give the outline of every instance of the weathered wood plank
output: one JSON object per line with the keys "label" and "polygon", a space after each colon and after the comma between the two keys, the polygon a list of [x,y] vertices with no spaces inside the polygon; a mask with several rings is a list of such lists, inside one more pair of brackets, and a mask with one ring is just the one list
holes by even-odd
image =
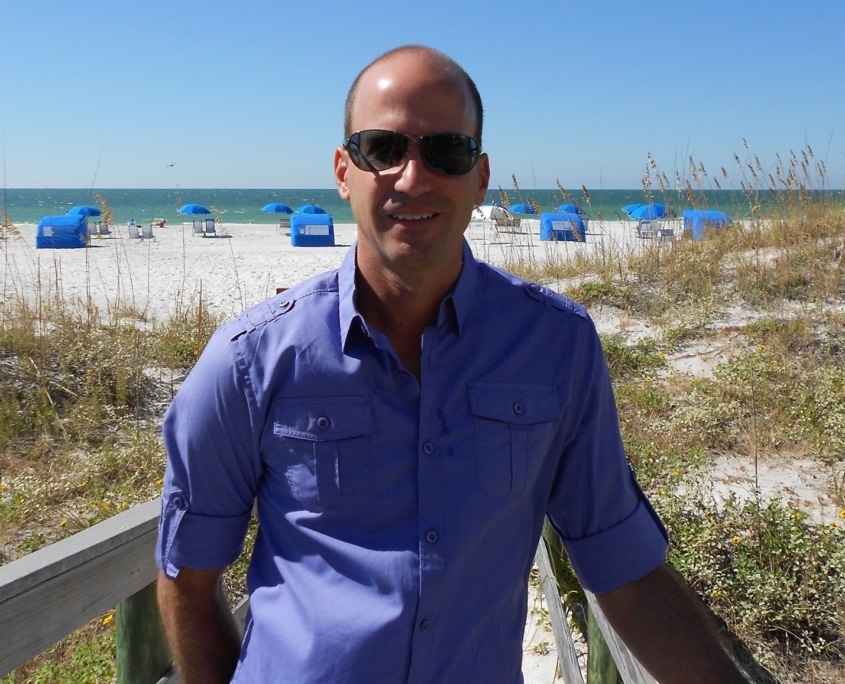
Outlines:
{"label": "weathered wood plank", "polygon": [[160,500],[137,506],[79,533],[0,568],[0,677],[38,654],[80,627],[154,581],[156,572],[153,556],[160,506]]}
{"label": "weathered wood plank", "polygon": [[548,608],[558,655],[566,684],[585,684],[578,661],[571,632],[568,624],[559,592],[557,580],[554,574],[545,540],[541,537],[536,556],[536,561],[539,567],[541,584]]}
{"label": "weathered wood plank", "polygon": [[612,627],[601,610],[594,594],[585,590],[591,613],[603,634],[606,645],[612,656],[619,673],[626,684],[659,684],[656,680],[649,674],[630,651]]}
{"label": "weathered wood plank", "polygon": [[155,681],[171,668],[172,658],[158,609],[156,595],[156,585],[153,583],[119,603],[115,612],[117,633],[116,646],[116,684],[150,684]]}

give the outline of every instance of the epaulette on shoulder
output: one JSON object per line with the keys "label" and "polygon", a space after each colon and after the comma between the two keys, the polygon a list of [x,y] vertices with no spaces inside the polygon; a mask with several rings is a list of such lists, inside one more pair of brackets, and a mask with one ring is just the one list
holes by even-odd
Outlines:
{"label": "epaulette on shoulder", "polygon": [[532,282],[526,282],[523,287],[526,294],[530,297],[547,305],[563,311],[574,313],[580,313],[583,309],[572,300],[548,288]]}
{"label": "epaulette on shoulder", "polygon": [[297,302],[296,298],[277,295],[258,304],[243,312],[240,316],[229,323],[230,329],[230,339],[233,341],[245,334],[253,331],[259,327],[287,313],[293,309]]}

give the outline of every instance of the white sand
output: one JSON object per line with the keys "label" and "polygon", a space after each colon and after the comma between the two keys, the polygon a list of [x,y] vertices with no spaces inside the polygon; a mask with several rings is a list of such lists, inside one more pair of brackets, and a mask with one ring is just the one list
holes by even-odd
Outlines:
{"label": "white sand", "polygon": [[[228,317],[276,292],[276,288],[288,286],[317,273],[337,267],[356,236],[355,224],[335,224],[335,247],[294,247],[275,224],[222,224],[219,238],[193,237],[190,223],[155,228],[153,240],[129,239],[127,226],[118,226],[108,237],[92,237],[89,249],[35,249],[35,224],[19,225],[21,239],[10,238],[0,242],[3,290],[34,292],[39,281],[41,295],[92,301],[105,312],[130,306],[150,317],[161,317],[197,301],[201,293],[203,302],[212,310]],[[539,242],[538,220],[523,221],[523,231],[496,232],[491,222],[472,222],[467,234],[476,256],[503,266],[511,259],[564,259],[574,254],[599,249],[635,249],[638,242],[629,222],[608,222],[588,226],[587,244]]]}

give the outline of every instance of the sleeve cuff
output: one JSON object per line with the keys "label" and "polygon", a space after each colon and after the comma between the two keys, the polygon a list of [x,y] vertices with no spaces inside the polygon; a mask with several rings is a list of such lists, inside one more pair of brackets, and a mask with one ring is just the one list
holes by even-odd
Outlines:
{"label": "sleeve cuff", "polygon": [[200,570],[228,567],[241,553],[250,516],[250,510],[243,515],[223,517],[198,514],[183,510],[167,510],[171,506],[166,506],[160,521],[156,557],[157,566],[170,578],[175,578],[182,567]]}
{"label": "sleeve cuff", "polygon": [[582,585],[590,591],[597,594],[611,591],[645,576],[663,562],[668,545],[668,536],[659,518],[645,498],[641,497],[637,506],[631,515],[613,527],[581,539],[561,539]]}

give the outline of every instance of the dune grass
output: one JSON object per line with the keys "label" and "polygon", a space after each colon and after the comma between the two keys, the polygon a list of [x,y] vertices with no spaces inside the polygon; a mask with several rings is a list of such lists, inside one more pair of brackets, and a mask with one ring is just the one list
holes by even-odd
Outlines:
{"label": "dune grass", "polygon": [[[589,254],[573,250],[564,258],[517,243],[501,265],[528,278],[554,286],[595,311],[615,310],[623,321],[646,321],[652,334],[632,340],[623,326],[602,338],[618,401],[626,449],[641,481],[674,538],[671,559],[699,594],[785,683],[845,681],[845,370],[845,315],[842,258],[845,242],[845,213],[842,202],[812,203],[807,190],[824,183],[823,171],[808,148],[765,175],[758,161],[740,162],[740,185],[753,219],[700,241],[652,242],[633,252],[609,247]],[[101,312],[88,300],[67,301],[54,292],[38,292],[31,298],[7,267],[0,321],[0,559],[3,564],[159,494],[165,456],[157,427],[164,408],[221,319],[203,306],[201,294],[179,297],[180,305],[167,320],[152,320],[133,294],[143,290],[144,274],[131,274],[127,264],[118,302]],[[748,499],[717,505],[705,473],[716,457],[731,453],[754,464],[809,459],[816,463],[820,487],[830,493],[840,511],[839,518],[821,523],[787,501],[769,500],[759,490]],[[114,647],[113,617],[111,611],[1,681],[5,684],[28,682],[101,682],[113,677]],[[728,359],[705,378],[674,372],[670,359],[701,343],[716,340],[730,348]],[[709,182],[704,168],[690,161],[690,181],[663,177],[650,158],[643,184],[655,197],[681,185],[695,207],[695,189]],[[228,583],[232,597],[243,590],[244,562],[231,571]],[[754,312],[739,325],[727,314],[738,310]],[[764,193],[774,211],[758,210]],[[726,184],[724,172],[709,184]],[[519,201],[530,201],[515,183]]]}

